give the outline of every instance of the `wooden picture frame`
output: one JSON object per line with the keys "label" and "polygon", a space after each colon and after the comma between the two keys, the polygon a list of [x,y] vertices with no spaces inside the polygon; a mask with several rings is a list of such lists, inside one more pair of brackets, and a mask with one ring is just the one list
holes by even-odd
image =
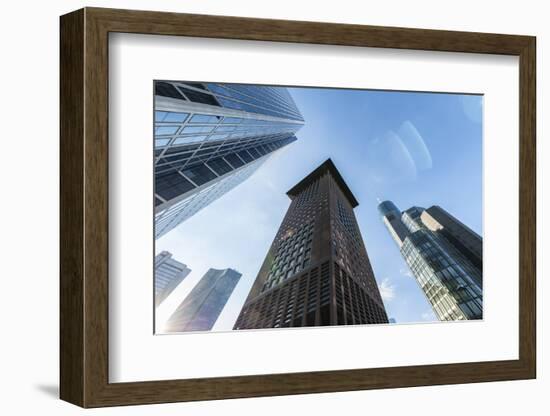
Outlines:
{"label": "wooden picture frame", "polygon": [[[61,105],[61,159],[60,328],[60,395],[62,399],[83,407],[93,407],[296,394],[524,379],[536,378],[536,198],[535,37],[523,36],[306,22],[92,8],[86,8],[62,16],[60,23]],[[510,55],[519,56],[520,182],[519,349],[519,360],[514,360],[297,373],[122,383],[109,383],[108,374],[108,93],[108,35],[112,32],[285,42]]]}

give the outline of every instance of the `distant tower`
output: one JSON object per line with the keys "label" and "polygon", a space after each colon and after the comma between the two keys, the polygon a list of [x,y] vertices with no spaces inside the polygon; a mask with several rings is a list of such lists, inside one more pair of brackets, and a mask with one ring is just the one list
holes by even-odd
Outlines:
{"label": "distant tower", "polygon": [[384,223],[399,247],[401,253],[439,320],[455,320],[482,319],[482,238],[437,205],[426,210],[419,207],[412,207],[401,213],[391,201],[383,201],[378,207]]}
{"label": "distant tower", "polygon": [[401,213],[394,203],[390,201],[384,201],[379,204],[378,209],[382,216],[384,222],[386,226],[396,243],[401,247],[405,238],[409,233],[408,229],[404,225],[401,220]]}
{"label": "distant tower", "polygon": [[186,265],[177,261],[172,258],[172,254],[166,251],[163,251],[155,257],[155,273],[154,277],[155,295],[155,306],[160,305],[168,296],[191,271]]}
{"label": "distant tower", "polygon": [[387,323],[388,319],[353,210],[359,204],[331,160],[330,158],[286,193],[292,201],[235,324],[234,329],[286,327]]}
{"label": "distant tower", "polygon": [[165,332],[204,331],[211,330],[241,277],[241,273],[229,268],[222,270],[212,269],[211,267],[205,274],[168,320],[165,326]]}
{"label": "distant tower", "polygon": [[277,150],[297,140],[295,133],[303,126],[304,121],[288,90],[282,87],[170,81],[155,81],[155,174],[155,239],[160,237],[247,179]]}

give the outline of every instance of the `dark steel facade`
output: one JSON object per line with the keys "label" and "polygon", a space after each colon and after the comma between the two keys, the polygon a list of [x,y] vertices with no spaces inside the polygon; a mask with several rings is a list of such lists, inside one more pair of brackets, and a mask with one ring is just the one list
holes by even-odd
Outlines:
{"label": "dark steel facade", "polygon": [[287,194],[292,201],[235,324],[233,329],[239,329],[388,323],[387,316],[353,210],[359,204],[330,159],[329,159],[290,190]]}

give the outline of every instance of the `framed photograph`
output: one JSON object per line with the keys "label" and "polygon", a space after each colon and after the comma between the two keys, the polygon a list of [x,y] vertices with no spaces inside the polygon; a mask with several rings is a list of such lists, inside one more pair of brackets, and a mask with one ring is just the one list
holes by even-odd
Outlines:
{"label": "framed photograph", "polygon": [[61,399],[85,407],[93,407],[524,379],[536,378],[535,287],[536,210],[535,173],[535,37],[90,8],[61,16],[61,352]]}

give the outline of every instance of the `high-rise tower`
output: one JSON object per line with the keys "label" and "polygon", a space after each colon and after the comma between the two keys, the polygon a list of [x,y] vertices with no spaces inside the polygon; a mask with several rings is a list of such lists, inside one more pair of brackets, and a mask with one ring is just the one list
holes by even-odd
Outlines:
{"label": "high-rise tower", "polygon": [[155,257],[155,273],[154,277],[155,295],[155,306],[160,305],[168,296],[191,271],[186,265],[172,258],[172,254],[166,251],[163,251]]}
{"label": "high-rise tower", "polygon": [[329,159],[287,192],[291,203],[235,324],[233,329],[359,324],[388,323],[387,316],[353,210],[359,204],[331,160]]}
{"label": "high-rise tower", "polygon": [[427,209],[412,207],[402,213],[391,201],[384,201],[378,207],[384,223],[400,249],[402,255],[434,311],[440,320],[459,320],[482,319],[482,238],[440,207],[434,206]]}
{"label": "high-rise tower", "polygon": [[245,180],[257,170],[270,154],[296,140],[295,134],[303,125],[304,121],[287,89],[279,87],[169,81],[155,81],[155,238],[160,237]]}
{"label": "high-rise tower", "polygon": [[164,328],[165,332],[204,331],[211,330],[241,277],[241,273],[229,268],[222,270],[212,269],[211,267],[205,274],[179,306],[166,323]]}
{"label": "high-rise tower", "polygon": [[481,271],[483,265],[482,242],[482,238],[476,233],[442,208],[438,206],[433,206],[422,212],[422,221],[430,230],[438,232],[443,236],[472,263],[477,268]]}

